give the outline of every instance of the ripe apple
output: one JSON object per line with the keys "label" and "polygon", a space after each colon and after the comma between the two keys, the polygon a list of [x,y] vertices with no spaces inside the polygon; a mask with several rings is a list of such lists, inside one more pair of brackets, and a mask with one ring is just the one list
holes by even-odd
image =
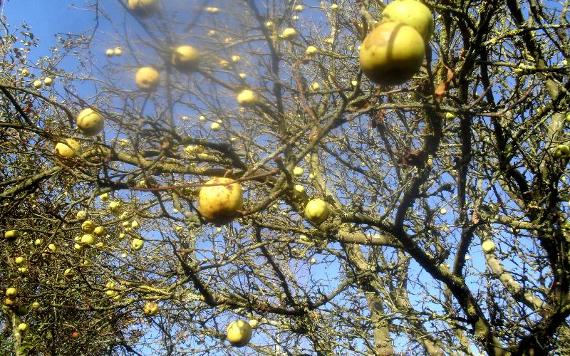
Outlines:
{"label": "ripe apple", "polygon": [[307,57],[311,57],[318,53],[318,48],[312,45],[311,45],[306,48],[305,53]]}
{"label": "ripe apple", "polygon": [[81,236],[81,238],[80,243],[84,245],[88,245],[90,246],[95,244],[95,236],[91,234],[85,234]]}
{"label": "ripe apple", "polygon": [[259,322],[259,321],[255,319],[251,319],[248,321],[248,325],[249,324],[251,328],[256,328],[258,326]]}
{"label": "ripe apple", "polygon": [[386,22],[380,24],[371,32],[366,37],[360,49],[360,65],[363,72],[369,79],[378,84],[389,85],[394,85],[401,84],[411,78],[420,68],[423,62],[425,54],[425,47],[423,37],[412,27],[402,23],[392,22]]}
{"label": "ripe apple", "polygon": [[219,8],[215,7],[207,7],[206,6],[205,11],[212,14],[215,14],[219,12]]}
{"label": "ripe apple", "polygon": [[153,316],[159,313],[159,307],[157,303],[153,302],[147,302],[144,307],[143,310],[144,314],[148,316]]}
{"label": "ripe apple", "polygon": [[43,242],[43,240],[41,239],[38,239],[34,240],[34,245],[38,246],[42,244]]}
{"label": "ripe apple", "polygon": [[18,268],[18,272],[22,273],[23,274],[27,273],[29,270],[28,268],[24,266],[25,267],[20,267]]}
{"label": "ripe apple", "polygon": [[44,85],[49,86],[51,86],[53,83],[53,79],[50,77],[46,77],[44,80]]}
{"label": "ripe apple", "polygon": [[101,201],[105,202],[109,200],[110,197],[108,193],[104,193],[102,194],[98,197],[102,200]]}
{"label": "ripe apple", "polygon": [[384,21],[390,21],[403,23],[414,28],[423,38],[426,43],[429,41],[433,33],[434,25],[432,14],[429,8],[418,0],[396,0],[387,5],[382,13]]}
{"label": "ripe apple", "polygon": [[21,332],[24,332],[28,330],[28,325],[29,324],[21,322],[23,323],[19,323],[17,327],[17,330]]}
{"label": "ripe apple", "polygon": [[486,253],[492,253],[495,249],[495,243],[491,240],[485,240],[482,244],[482,250]]}
{"label": "ripe apple", "polygon": [[90,220],[86,220],[82,223],[81,227],[82,231],[86,233],[92,233],[96,226],[94,222]]}
{"label": "ripe apple", "polygon": [[58,142],[55,147],[55,153],[59,156],[65,158],[70,158],[74,156],[79,152],[80,148],[80,143],[76,140],[69,138],[62,142]]}
{"label": "ripe apple", "polygon": [[31,305],[31,306],[32,309],[36,309],[40,308],[41,305],[40,304],[38,301],[34,301]]}
{"label": "ripe apple", "polygon": [[101,236],[105,234],[106,232],[106,230],[104,226],[98,226],[94,228],[93,233],[96,236]]}
{"label": "ripe apple", "polygon": [[219,123],[215,122],[210,125],[210,129],[213,131],[219,131],[221,129],[221,125]]}
{"label": "ripe apple", "polygon": [[6,239],[14,239],[18,237],[19,237],[19,231],[17,230],[7,230],[6,232],[5,230],[4,237]]}
{"label": "ripe apple", "polygon": [[131,242],[130,246],[134,251],[138,251],[142,249],[144,245],[144,240],[138,238],[134,238]]}
{"label": "ripe apple", "polygon": [[87,212],[83,210],[76,212],[76,218],[81,221],[85,220],[87,217]]}
{"label": "ripe apple", "polygon": [[237,99],[238,104],[245,107],[251,106],[255,105],[258,101],[258,99],[257,94],[253,91],[249,89],[244,89],[238,94]]}
{"label": "ripe apple", "polygon": [[239,347],[244,346],[248,343],[251,338],[252,334],[252,328],[248,322],[242,320],[238,320],[230,323],[228,326],[226,331],[227,339],[233,346]]}
{"label": "ripe apple", "polygon": [[80,112],[76,119],[77,126],[82,132],[84,134],[88,136],[95,136],[103,130],[104,126],[104,119],[102,115],[96,111],[90,108],[86,108]]}
{"label": "ripe apple", "polygon": [[293,28],[286,28],[282,31],[281,36],[281,38],[288,40],[294,39],[294,38],[298,36],[298,35],[297,31]]}
{"label": "ripe apple", "polygon": [[5,293],[6,297],[11,298],[11,297],[15,297],[18,293],[18,292],[17,288],[14,287],[10,287],[6,289]]}
{"label": "ripe apple", "polygon": [[311,199],[307,204],[304,211],[306,218],[310,221],[316,224],[320,224],[328,218],[330,214],[330,208],[327,202],[321,199]]}
{"label": "ripe apple", "polygon": [[115,213],[118,212],[121,206],[121,203],[118,201],[113,201],[109,203],[109,209],[110,211]]}
{"label": "ripe apple", "polygon": [[293,171],[293,175],[295,176],[299,176],[303,175],[304,171],[305,170],[301,167],[298,166],[294,167]]}
{"label": "ripe apple", "polygon": [[157,87],[159,83],[160,79],[160,74],[155,68],[148,66],[142,67],[138,69],[135,76],[135,80],[136,84],[141,90],[146,91],[154,91]]}
{"label": "ripe apple", "polygon": [[35,80],[32,84],[35,89],[39,89],[41,88],[43,84],[42,81],[38,80]]}
{"label": "ripe apple", "polygon": [[155,13],[158,9],[158,0],[128,0],[127,5],[128,9],[138,16],[143,17],[147,17]]}
{"label": "ripe apple", "polygon": [[237,215],[237,213],[242,207],[243,202],[242,197],[242,188],[240,184],[232,179],[216,177],[208,181],[199,191],[199,213],[207,220],[214,223],[219,224],[227,223]]}
{"label": "ripe apple", "polygon": [[58,247],[54,244],[52,243],[48,245],[48,249],[52,252],[56,252],[57,248]]}
{"label": "ripe apple", "polygon": [[107,49],[105,52],[106,56],[111,57],[114,55],[114,50],[111,48]]}
{"label": "ripe apple", "polygon": [[18,264],[23,264],[25,261],[25,257],[21,256],[19,256],[15,258],[15,263]]}
{"label": "ripe apple", "polygon": [[173,51],[172,58],[172,63],[179,71],[184,72],[192,72],[198,70],[200,59],[200,55],[199,51],[195,48],[189,45],[183,45],[178,47]]}
{"label": "ripe apple", "polygon": [[25,77],[29,76],[30,74],[29,70],[25,68],[21,70],[21,75]]}

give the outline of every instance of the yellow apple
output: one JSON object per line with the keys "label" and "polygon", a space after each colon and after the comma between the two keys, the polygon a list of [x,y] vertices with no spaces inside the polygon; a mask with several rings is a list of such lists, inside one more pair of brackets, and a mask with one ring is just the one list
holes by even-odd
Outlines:
{"label": "yellow apple", "polygon": [[96,111],[90,108],[86,108],[79,113],[76,119],[77,126],[82,132],[84,134],[88,136],[95,136],[103,130],[104,126],[104,119],[102,115]]}
{"label": "yellow apple", "polygon": [[70,158],[74,156],[79,152],[80,148],[80,143],[76,140],[69,138],[62,142],[58,142],[55,147],[55,153],[59,156],[65,158]]}
{"label": "yellow apple", "polygon": [[39,80],[35,80],[32,84],[35,89],[39,89],[41,88],[43,83]]}
{"label": "yellow apple", "polygon": [[118,201],[113,201],[109,203],[109,207],[110,211],[114,212],[114,213],[119,211],[120,207],[121,207],[121,203]]}
{"label": "yellow apple", "polygon": [[25,257],[21,256],[19,256],[15,258],[15,263],[17,264],[21,264],[25,262]]}
{"label": "yellow apple", "polygon": [[318,53],[318,48],[312,45],[311,45],[306,48],[305,53],[307,57],[311,57]]}
{"label": "yellow apple", "polygon": [[127,5],[128,9],[132,11],[136,15],[142,17],[147,17],[155,13],[158,9],[158,0],[128,0]]}
{"label": "yellow apple", "polygon": [[305,170],[301,167],[298,166],[294,167],[293,171],[293,175],[295,176],[299,176],[303,175],[304,171]]}
{"label": "yellow apple", "polygon": [[113,49],[113,55],[116,56],[121,56],[123,52],[121,47],[118,46]]}
{"label": "yellow apple", "polygon": [[7,230],[6,232],[5,230],[4,237],[6,239],[14,239],[18,237],[19,235],[19,231],[17,230]]}
{"label": "yellow apple", "polygon": [[95,244],[95,236],[91,234],[85,234],[81,236],[81,241],[80,239],[81,244],[90,246]]}
{"label": "yellow apple", "polygon": [[328,218],[330,214],[330,208],[327,202],[321,199],[311,199],[307,204],[304,211],[305,217],[310,221],[316,224],[320,224]]}
{"label": "yellow apple", "polygon": [[231,57],[231,61],[235,63],[239,62],[241,59],[242,58],[238,55],[232,55]]}
{"label": "yellow apple", "polygon": [[199,213],[207,220],[219,224],[227,223],[236,216],[238,212],[242,207],[243,202],[242,197],[242,188],[240,184],[229,178],[222,178],[218,177],[210,180],[199,190]]}
{"label": "yellow apple", "polygon": [[98,197],[102,200],[101,201],[105,202],[109,200],[110,197],[108,193],[104,193],[102,194]]}
{"label": "yellow apple", "polygon": [[366,37],[360,49],[360,65],[362,70],[367,77],[374,82],[385,85],[394,85],[401,84],[411,78],[414,74],[418,72],[423,62],[425,54],[425,47],[423,37],[412,27],[401,23],[393,22],[386,22],[380,24],[371,32]]}
{"label": "yellow apple", "polygon": [[41,306],[39,302],[35,301],[31,304],[31,308],[33,309],[37,309]]}
{"label": "yellow apple", "polygon": [[42,244],[43,242],[43,240],[41,239],[37,239],[34,241],[34,245],[38,246]]}
{"label": "yellow apple", "polygon": [[259,321],[255,319],[251,319],[248,321],[248,325],[249,324],[251,328],[256,328],[258,326],[259,322]]}
{"label": "yellow apple", "polygon": [[53,79],[50,77],[46,77],[44,80],[44,85],[49,86],[51,86],[53,83]]}
{"label": "yellow apple", "polygon": [[258,102],[258,98],[256,93],[253,91],[249,89],[244,89],[238,94],[237,99],[238,104],[245,107],[254,105]]}
{"label": "yellow apple", "polygon": [[87,220],[83,222],[81,226],[82,231],[86,233],[92,233],[96,226],[94,222],[90,220]]}
{"label": "yellow apple", "polygon": [[19,323],[17,327],[17,330],[21,332],[24,332],[28,330],[28,325],[29,324],[21,322],[23,323]]}
{"label": "yellow apple", "polygon": [[155,68],[148,66],[145,67],[142,67],[137,70],[135,77],[135,81],[138,88],[144,91],[152,91],[156,89],[159,83],[160,79],[160,74]]}
{"label": "yellow apple", "polygon": [[297,184],[294,186],[294,190],[299,193],[301,193],[305,192],[305,190],[304,186]]}
{"label": "yellow apple", "polygon": [[18,270],[20,273],[24,274],[28,272],[28,268],[24,266],[25,267],[19,267]]}
{"label": "yellow apple", "polygon": [[219,8],[215,7],[207,7],[206,6],[205,11],[212,14],[215,14],[219,12]]}
{"label": "yellow apple", "polygon": [[21,75],[25,77],[29,76],[30,74],[29,70],[25,68],[21,70]]}
{"label": "yellow apple", "polygon": [[10,287],[6,289],[5,293],[6,297],[11,298],[11,297],[15,297],[18,293],[18,292],[17,288],[14,287]]}
{"label": "yellow apple", "polygon": [[144,245],[144,240],[138,238],[134,238],[131,242],[130,246],[134,251],[138,251],[142,249]]}
{"label": "yellow apple", "polygon": [[453,120],[456,116],[455,114],[450,112],[446,112],[445,115],[445,119],[449,120]]}
{"label": "yellow apple", "polygon": [[384,21],[390,21],[402,23],[412,27],[421,35],[426,43],[430,40],[434,28],[434,24],[432,14],[429,8],[418,0],[396,0],[388,4],[382,13]]}
{"label": "yellow apple", "polygon": [[114,50],[110,48],[105,51],[106,56],[110,57],[114,55]]}
{"label": "yellow apple", "polygon": [[293,10],[299,12],[303,11],[304,10],[304,6],[300,4],[299,4],[295,6],[294,6]]}
{"label": "yellow apple", "polygon": [[67,268],[66,270],[65,268],[64,275],[66,277],[72,277],[74,274],[74,272],[72,268]]}
{"label": "yellow apple", "polygon": [[491,240],[485,240],[482,244],[482,250],[486,253],[492,253],[495,249],[495,245],[493,241]]}
{"label": "yellow apple", "polygon": [[221,125],[219,123],[215,122],[211,124],[210,127],[212,131],[219,131],[221,129]]}
{"label": "yellow apple", "polygon": [[239,346],[237,347],[243,346],[247,344],[251,338],[252,334],[252,328],[248,322],[242,320],[238,320],[230,323],[227,328],[226,332],[227,336],[227,340],[234,346]]}
{"label": "yellow apple", "polygon": [[52,243],[48,245],[48,249],[52,252],[55,252],[57,250],[57,246],[54,244]]}
{"label": "yellow apple", "polygon": [[83,210],[76,212],[76,218],[81,221],[86,220],[87,216],[87,212]]}
{"label": "yellow apple", "polygon": [[159,313],[159,307],[157,303],[153,302],[147,302],[144,307],[143,310],[144,314],[149,316],[153,316]]}
{"label": "yellow apple", "polygon": [[288,40],[293,39],[298,36],[298,35],[297,31],[293,28],[286,28],[282,31],[281,36],[281,38]]}
{"label": "yellow apple", "polygon": [[186,72],[192,72],[198,70],[200,59],[200,55],[199,51],[195,48],[189,45],[182,45],[175,49],[172,55],[172,63],[179,71]]}
{"label": "yellow apple", "polygon": [[101,236],[105,234],[106,232],[106,230],[104,226],[98,226],[94,228],[93,233],[96,236]]}

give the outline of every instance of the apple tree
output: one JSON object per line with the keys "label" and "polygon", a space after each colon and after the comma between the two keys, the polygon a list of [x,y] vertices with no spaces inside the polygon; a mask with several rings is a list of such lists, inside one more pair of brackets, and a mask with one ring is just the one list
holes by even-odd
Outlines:
{"label": "apple tree", "polygon": [[[507,355],[569,353],[569,181],[570,144],[568,2],[465,0],[211,1],[119,0],[112,2],[90,0],[94,21],[92,32],[63,38],[51,56],[30,64],[25,58],[35,39],[29,30],[16,35],[5,26],[1,83],[0,228],[3,232],[0,287],[5,296],[0,322],[5,336],[1,351],[50,353],[187,354],[473,354]],[[79,62],[72,71],[61,61],[73,55]],[[27,44],[23,49],[14,45],[20,38]]]}

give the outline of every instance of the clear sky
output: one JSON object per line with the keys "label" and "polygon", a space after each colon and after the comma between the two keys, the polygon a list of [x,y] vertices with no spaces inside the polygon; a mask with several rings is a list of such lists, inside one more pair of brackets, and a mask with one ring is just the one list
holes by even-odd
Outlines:
{"label": "clear sky", "polygon": [[78,1],[58,0],[0,0],[1,6],[1,12],[3,16],[7,17],[8,21],[12,28],[16,28],[25,23],[31,26],[34,33],[40,40],[40,47],[38,51],[40,55],[45,54],[50,47],[55,44],[55,39],[54,34],[71,32],[75,33],[84,31],[88,29],[93,25],[94,16],[94,12],[81,7]]}

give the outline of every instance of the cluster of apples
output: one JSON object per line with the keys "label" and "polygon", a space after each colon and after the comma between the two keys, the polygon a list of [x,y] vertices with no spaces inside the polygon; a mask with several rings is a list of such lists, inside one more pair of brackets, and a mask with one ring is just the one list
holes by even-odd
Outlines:
{"label": "cluster of apples", "polygon": [[424,60],[426,43],[430,40],[434,27],[432,14],[428,7],[417,0],[396,0],[387,5],[382,13],[382,22],[366,36],[360,49],[360,65],[363,72],[369,79],[378,84],[385,85],[396,85],[401,84],[410,79],[418,72]]}

